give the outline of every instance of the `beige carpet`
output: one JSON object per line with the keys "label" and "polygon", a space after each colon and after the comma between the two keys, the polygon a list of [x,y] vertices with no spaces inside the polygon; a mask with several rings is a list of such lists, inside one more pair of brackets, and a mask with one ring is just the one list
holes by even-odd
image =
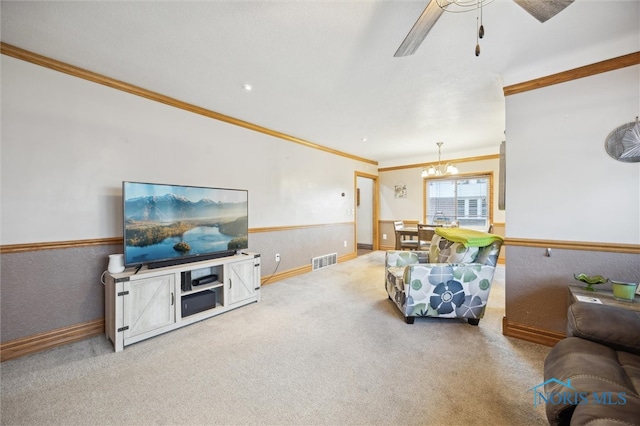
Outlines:
{"label": "beige carpet", "polygon": [[263,301],[125,348],[124,352],[114,353],[108,341],[102,336],[0,364],[2,425],[35,425],[54,424],[77,425],[209,424],[226,425],[529,425],[546,424],[543,407],[534,408],[531,387],[543,382],[543,361],[550,348],[502,336],[500,323],[504,314],[504,268],[499,268],[485,317],[476,328],[460,320],[417,319],[414,325],[407,325],[384,291],[384,252],[376,251],[338,265],[267,285],[262,290]]}

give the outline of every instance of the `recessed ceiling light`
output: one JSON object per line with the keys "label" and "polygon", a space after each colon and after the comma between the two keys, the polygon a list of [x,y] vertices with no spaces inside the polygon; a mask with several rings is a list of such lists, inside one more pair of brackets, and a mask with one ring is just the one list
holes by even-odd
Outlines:
{"label": "recessed ceiling light", "polygon": [[252,89],[252,85],[250,84],[244,84],[243,87],[245,91],[251,91]]}
{"label": "recessed ceiling light", "polygon": [[361,138],[362,143],[363,142],[365,142],[369,139],[365,137]]}

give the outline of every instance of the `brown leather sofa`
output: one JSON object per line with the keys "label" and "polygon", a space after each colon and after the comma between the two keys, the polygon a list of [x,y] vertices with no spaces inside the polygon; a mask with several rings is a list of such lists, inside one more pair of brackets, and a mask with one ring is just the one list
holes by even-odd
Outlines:
{"label": "brown leather sofa", "polygon": [[534,396],[538,403],[546,403],[546,413],[550,425],[640,425],[640,312],[605,305],[579,302],[571,305],[568,310],[568,337],[557,343],[545,359],[544,370],[544,391]]}

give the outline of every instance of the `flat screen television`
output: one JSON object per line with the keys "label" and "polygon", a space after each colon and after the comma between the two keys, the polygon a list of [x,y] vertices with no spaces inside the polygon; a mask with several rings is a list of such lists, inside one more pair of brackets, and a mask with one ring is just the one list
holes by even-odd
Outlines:
{"label": "flat screen television", "polygon": [[248,247],[248,190],[149,183],[124,181],[122,190],[123,196],[124,252],[125,267],[146,265],[150,268],[167,266],[233,255],[238,251]]}

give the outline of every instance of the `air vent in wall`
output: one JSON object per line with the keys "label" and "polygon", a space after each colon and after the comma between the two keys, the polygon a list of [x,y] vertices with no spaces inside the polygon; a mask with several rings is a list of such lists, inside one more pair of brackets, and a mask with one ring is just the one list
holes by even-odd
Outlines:
{"label": "air vent in wall", "polygon": [[337,263],[337,253],[329,254],[313,258],[312,259],[312,269],[313,271],[332,265]]}

